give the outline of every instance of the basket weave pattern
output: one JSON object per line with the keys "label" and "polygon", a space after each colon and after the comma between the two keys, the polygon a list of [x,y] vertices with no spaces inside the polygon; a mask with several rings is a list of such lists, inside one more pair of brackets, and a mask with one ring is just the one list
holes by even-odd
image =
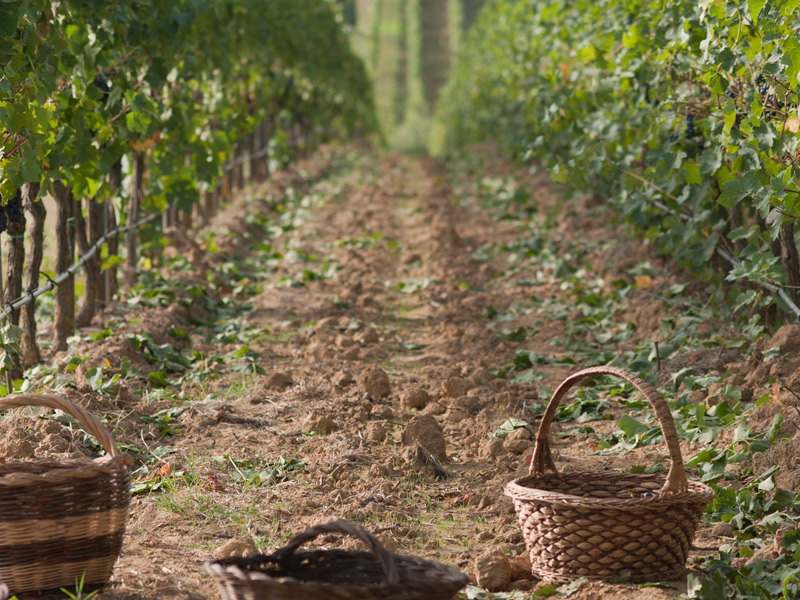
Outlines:
{"label": "basket weave pattern", "polygon": [[[329,600],[450,600],[468,581],[468,577],[453,567],[411,556],[398,555],[387,551],[374,536],[356,524],[344,521],[332,521],[312,528],[292,538],[286,546],[270,555],[258,555],[246,558],[231,558],[206,563],[206,569],[216,582],[222,600]],[[341,533],[361,539],[371,548],[369,552],[354,550],[320,550],[305,552],[296,552],[300,545],[325,533]]]}
{"label": "basket weave pattern", "polygon": [[[598,581],[626,575],[631,581],[668,580],[682,576],[693,536],[704,508],[714,495],[708,485],[687,481],[679,447],[677,433],[667,404],[653,387],[633,374],[615,367],[596,367],[580,371],[566,379],[553,394],[538,431],[529,475],[510,482],[504,492],[513,499],[532,564],[533,573],[543,579],[563,581],[580,577]],[[552,461],[549,444],[549,429],[558,404],[571,386],[588,375],[614,374],[633,384],[652,405],[660,422],[672,463],[668,475],[631,474],[590,471],[558,474]]]}
{"label": "basket weave pattern", "polygon": [[61,587],[73,588],[82,576],[85,585],[95,587],[107,583],[122,545],[130,497],[130,458],[119,453],[109,432],[86,410],[57,395],[22,394],[0,399],[0,410],[30,406],[41,406],[61,410],[73,416],[106,449],[107,455],[97,459],[57,461],[43,460],[0,464],[0,581],[7,587],[10,594],[54,589]]}

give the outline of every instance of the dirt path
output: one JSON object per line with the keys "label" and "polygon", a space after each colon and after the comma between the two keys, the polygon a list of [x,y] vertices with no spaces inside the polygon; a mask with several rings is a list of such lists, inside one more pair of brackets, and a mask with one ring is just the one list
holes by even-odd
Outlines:
{"label": "dirt path", "polygon": [[[599,208],[575,201],[558,207],[556,196],[544,178],[517,172],[498,161],[446,168],[430,160],[329,148],[305,164],[240,198],[197,243],[176,254],[160,279],[131,299],[61,360],[76,363],[65,392],[110,419],[119,440],[137,457],[136,488],[126,544],[105,598],[128,599],[214,597],[201,563],[213,556],[274,549],[293,534],[328,518],[348,518],[382,530],[381,539],[393,550],[444,560],[475,576],[475,557],[493,549],[506,558],[510,569],[504,589],[530,591],[538,585],[526,571],[524,544],[510,500],[501,494],[505,483],[525,471],[536,415],[548,393],[575,367],[616,361],[635,366],[652,354],[652,340],[670,342],[659,326],[666,319],[709,328],[708,336],[724,334],[724,327],[668,299],[669,289],[685,288],[676,271],[654,262],[645,248],[604,227]],[[618,456],[596,451],[610,440],[623,413],[651,423],[643,407],[609,399],[621,391],[603,386],[583,393],[555,429],[556,460],[562,468],[629,468],[667,460],[660,446],[638,447]],[[686,587],[680,582],[676,587],[639,589],[628,585],[584,584],[571,598],[668,598]],[[697,373],[719,373],[738,356],[706,353],[698,341],[697,357],[664,365],[664,378],[693,362]],[[104,387],[95,370],[103,361],[121,377]],[[720,543],[706,531],[697,546],[702,554]],[[67,447],[50,449],[75,453],[78,438],[61,433]],[[40,443],[45,436],[38,425],[29,433]],[[685,457],[701,446],[685,443]],[[1,453],[15,454],[7,438]],[[509,434],[500,427],[517,418]]]}

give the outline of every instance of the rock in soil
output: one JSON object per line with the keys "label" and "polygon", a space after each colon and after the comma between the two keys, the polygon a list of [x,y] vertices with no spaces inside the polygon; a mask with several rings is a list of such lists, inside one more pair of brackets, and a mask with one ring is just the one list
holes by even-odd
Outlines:
{"label": "rock in soil", "polygon": [[507,587],[511,581],[512,575],[512,568],[507,555],[500,548],[496,548],[488,551],[477,557],[475,561],[475,577],[477,585],[489,591],[500,591]]}
{"label": "rock in soil", "polygon": [[431,400],[431,396],[426,391],[419,388],[413,388],[405,393],[402,398],[402,403],[405,408],[410,409],[421,409],[428,405]]}
{"label": "rock in soil", "polygon": [[389,378],[386,372],[379,368],[375,367],[370,367],[363,374],[360,382],[363,389],[370,397],[377,398],[388,397],[391,393],[391,386]]}
{"label": "rock in soil", "polygon": [[434,417],[429,415],[419,415],[410,420],[402,434],[402,442],[404,446],[420,446],[437,460],[444,463],[447,460],[446,453],[446,444],[443,432],[440,426]]}

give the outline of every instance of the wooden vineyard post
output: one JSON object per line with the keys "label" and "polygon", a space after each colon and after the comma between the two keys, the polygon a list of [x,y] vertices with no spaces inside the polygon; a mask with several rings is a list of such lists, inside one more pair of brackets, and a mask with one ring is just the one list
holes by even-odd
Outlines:
{"label": "wooden vineyard post", "polygon": [[[30,240],[30,252],[27,258],[27,273],[26,290],[30,293],[37,289],[38,285],[43,252],[44,231],[46,211],[43,201],[36,201],[40,190],[40,183],[26,183],[22,189],[23,208],[28,212],[31,217],[27,225],[28,236]],[[24,367],[29,367],[41,362],[41,353],[36,340],[36,334],[37,330],[35,313],[36,301],[32,300],[22,307],[21,311],[23,333],[21,343],[21,359]]]}
{"label": "wooden vineyard post", "polygon": [[[70,190],[60,181],[56,181],[53,188],[57,209],[56,238],[56,257],[55,268],[58,275],[72,266],[74,251],[71,241],[69,228],[72,211],[73,198]],[[67,339],[74,334],[75,326],[74,276],[69,276],[58,285],[55,290],[54,334],[53,349],[56,353],[67,349]]]}
{"label": "wooden vineyard post", "polygon": [[[76,317],[76,327],[84,327],[90,324],[97,311],[97,304],[100,297],[100,255],[96,252],[91,258],[87,259],[84,265],[85,279],[85,288],[82,305]],[[101,211],[104,207],[94,199],[86,197],[85,201],[86,205],[86,217],[84,218],[79,201],[75,206],[76,237],[81,255],[86,254],[90,248],[100,237],[99,228],[100,230]]]}
{"label": "wooden vineyard post", "polygon": [[[135,222],[138,218],[138,214],[143,192],[144,155],[138,152],[133,155],[133,168],[132,185],[126,221],[129,225]],[[134,228],[127,232],[126,239],[126,252],[125,285],[129,289],[136,285],[138,255],[137,254],[137,243],[138,233]]]}
{"label": "wooden vineyard post", "polygon": [[[109,231],[117,227],[117,222],[116,215],[112,198],[116,196],[121,187],[122,179],[122,165],[121,161],[117,161],[112,167],[109,176],[109,183],[113,194],[106,204],[106,208],[105,217],[106,221],[105,230]],[[118,289],[117,272],[117,265],[112,265],[103,271],[104,290],[103,299],[105,306],[109,305],[116,294]],[[119,252],[119,235],[114,235],[107,241],[108,257],[118,256]]]}

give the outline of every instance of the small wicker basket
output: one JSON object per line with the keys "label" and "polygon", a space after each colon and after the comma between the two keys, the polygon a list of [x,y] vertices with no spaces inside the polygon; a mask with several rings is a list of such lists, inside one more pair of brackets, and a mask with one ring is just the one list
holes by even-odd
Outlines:
{"label": "small wicker basket", "polygon": [[100,587],[108,581],[122,545],[130,497],[130,470],[132,460],[118,452],[111,434],[86,410],[57,395],[21,394],[0,399],[0,410],[32,406],[38,406],[61,410],[75,418],[104,448],[108,455],[93,460],[41,461],[0,463],[0,584],[0,595],[65,588],[74,589],[77,581],[83,580],[84,590]]}
{"label": "small wicker basket", "polygon": [[[508,483],[504,493],[513,499],[531,561],[533,574],[543,579],[561,581],[584,577],[590,580],[606,580],[620,577],[632,581],[662,581],[675,579],[685,574],[685,564],[693,536],[704,509],[714,496],[713,489],[701,483],[687,481],[675,426],[668,406],[659,393],[648,383],[630,372],[613,367],[595,367],[582,370],[568,377],[554,393],[543,416],[537,433],[529,475]],[[671,465],[667,475],[629,474],[614,472],[557,472],[551,457],[549,434],[551,423],[560,401],[574,384],[589,375],[613,374],[629,382],[645,396],[655,410],[669,451]]]}
{"label": "small wicker basket", "polygon": [[[286,546],[271,554],[206,562],[205,567],[217,584],[222,600],[449,600],[468,583],[468,577],[453,567],[412,556],[394,554],[386,550],[374,536],[355,523],[344,521],[335,521],[319,525],[293,537]],[[295,551],[305,542],[325,533],[338,533],[353,536],[365,542],[372,552],[354,550],[318,550],[299,553]]]}

